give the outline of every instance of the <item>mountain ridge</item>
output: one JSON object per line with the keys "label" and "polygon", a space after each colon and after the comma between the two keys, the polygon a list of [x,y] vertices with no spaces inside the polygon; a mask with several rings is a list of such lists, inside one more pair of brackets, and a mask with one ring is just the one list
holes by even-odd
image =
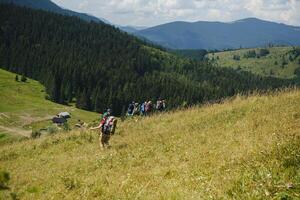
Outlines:
{"label": "mountain ridge", "polygon": [[194,22],[176,21],[156,26],[133,33],[136,35],[147,39],[171,49],[226,49],[230,48],[234,49],[242,47],[244,48],[248,48],[264,46],[269,44],[284,45],[300,45],[300,27],[262,20],[257,18],[247,18],[238,20],[231,22],[218,22],[200,21]]}
{"label": "mountain ridge", "polygon": [[43,10],[60,14],[72,16],[76,16],[84,20],[89,22],[91,21],[103,23],[110,23],[106,20],[101,18],[102,19],[99,18],[86,13],[81,13],[77,12],[67,9],[63,8],[59,6],[53,2],[49,0],[0,0],[0,4],[14,4],[20,6],[24,6],[30,8]]}

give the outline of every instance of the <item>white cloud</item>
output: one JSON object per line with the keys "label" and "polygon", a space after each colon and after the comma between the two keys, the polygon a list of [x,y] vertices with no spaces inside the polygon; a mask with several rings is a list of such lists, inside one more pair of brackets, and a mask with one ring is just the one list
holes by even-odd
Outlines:
{"label": "white cloud", "polygon": [[63,7],[73,10],[92,14],[98,17],[102,17],[116,24],[127,25],[142,25],[151,26],[168,22],[180,20],[181,21],[197,21],[201,20],[216,21],[231,21],[249,17],[255,17],[273,21],[296,25],[300,25],[300,0],[109,0],[53,0],[54,2]]}

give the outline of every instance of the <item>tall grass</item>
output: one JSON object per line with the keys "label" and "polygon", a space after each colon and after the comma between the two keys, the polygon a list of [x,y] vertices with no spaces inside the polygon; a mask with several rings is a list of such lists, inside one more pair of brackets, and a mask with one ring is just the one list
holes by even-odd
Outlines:
{"label": "tall grass", "polygon": [[137,118],[120,122],[116,134],[112,138],[111,142],[112,148],[104,151],[100,150],[98,142],[98,133],[88,131],[76,131],[66,134],[58,134],[45,138],[24,141],[0,147],[0,170],[9,172],[11,177],[9,184],[10,190],[0,191],[1,198],[9,197],[10,192],[22,199],[290,199],[300,199],[300,189],[300,90],[294,90],[265,95],[239,96],[218,104],[208,105],[145,118]]}

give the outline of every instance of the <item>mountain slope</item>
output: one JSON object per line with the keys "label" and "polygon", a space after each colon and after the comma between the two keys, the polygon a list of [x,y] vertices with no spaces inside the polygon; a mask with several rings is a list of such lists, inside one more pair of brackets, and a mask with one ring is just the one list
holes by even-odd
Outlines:
{"label": "mountain slope", "polygon": [[0,198],[7,199],[10,193],[21,199],[145,199],[215,199],[298,199],[300,192],[299,152],[300,148],[300,90],[247,97],[238,96],[221,104],[209,105],[161,115],[157,115],[144,119],[128,120],[120,122],[116,134],[112,138],[111,142],[112,148],[101,152],[98,145],[98,137],[96,132],[73,132],[63,135],[59,134],[48,138],[20,142],[0,147],[0,170],[10,172],[11,180],[8,184],[10,190],[0,190]]}
{"label": "mountain slope", "polygon": [[[81,110],[74,107],[57,104],[45,99],[46,96],[45,89],[39,82],[28,78],[26,82],[15,81],[16,74],[5,71],[0,68],[0,141],[0,145],[5,142],[7,142],[17,138],[26,137],[30,137],[32,130],[34,131],[41,128],[45,128],[51,124],[50,120],[57,114],[64,111],[70,112],[72,116],[71,120],[69,120],[69,125],[73,128],[74,124],[79,122],[76,120],[80,119],[85,122],[89,123],[98,118],[98,114]],[[22,78],[19,75],[19,80]]]}
{"label": "mountain slope", "polygon": [[287,82],[283,80],[258,77],[249,73],[239,72],[229,69],[214,68],[206,62],[197,62],[177,57],[171,54],[148,45],[144,42],[113,27],[102,23],[87,23],[82,20],[72,17],[57,15],[52,13],[9,5],[0,5],[0,20],[3,24],[0,31],[0,67],[39,80],[46,88],[48,94],[53,101],[66,104],[75,101],[78,108],[102,112],[109,107],[113,109],[116,115],[124,113],[126,105],[133,100],[140,102],[147,100],[155,101],[159,97],[167,99],[169,109],[183,105],[190,105],[218,99],[241,92],[248,92],[252,90],[269,89],[285,86]]}
{"label": "mountain slope", "polygon": [[154,42],[170,48],[181,49],[218,49],[248,47],[260,47],[272,43],[272,44],[287,45],[300,45],[300,27],[290,26],[261,20],[253,18],[249,18],[230,23],[212,22],[207,22],[201,21],[192,23],[184,22],[173,22],[146,29],[135,33],[136,35],[144,37]]}
{"label": "mountain slope", "polygon": [[[270,48],[246,49],[242,49],[233,51],[229,51],[214,53],[212,53],[207,56],[210,60],[213,63],[217,66],[223,67],[227,67],[232,68],[238,70],[243,70],[251,72],[259,75],[266,76],[271,76],[281,78],[300,78],[300,47],[272,47]],[[267,49],[267,55],[261,57],[260,52]],[[252,52],[255,51],[254,57],[246,57],[249,52]]]}
{"label": "mountain slope", "polygon": [[76,16],[84,20],[89,21],[99,22],[103,22],[107,23],[107,21],[103,19],[100,20],[99,18],[86,14],[82,13],[75,12],[70,10],[64,9],[60,7],[54,3],[50,0],[0,0],[0,4],[3,3],[11,3],[16,5],[23,6],[35,9],[39,9],[56,13],[66,15],[72,16]]}

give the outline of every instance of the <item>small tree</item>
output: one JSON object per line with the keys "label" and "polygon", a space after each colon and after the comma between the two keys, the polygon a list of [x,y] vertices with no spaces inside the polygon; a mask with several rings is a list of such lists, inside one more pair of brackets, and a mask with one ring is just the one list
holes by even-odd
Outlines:
{"label": "small tree", "polygon": [[0,171],[0,190],[5,189],[9,188],[8,187],[8,183],[10,179],[10,174],[8,172],[4,171]]}
{"label": "small tree", "polygon": [[262,57],[267,55],[271,52],[267,49],[260,49],[259,53],[259,57],[260,56]]}
{"label": "small tree", "polygon": [[15,81],[19,82],[19,76],[17,74],[15,77]]}
{"label": "small tree", "polygon": [[21,80],[22,82],[26,82],[27,80],[26,76],[23,74],[21,78]]}
{"label": "small tree", "polygon": [[234,54],[233,59],[239,61],[240,60],[240,56],[236,55],[235,56]]}
{"label": "small tree", "polygon": [[31,137],[31,138],[36,139],[34,138],[39,138],[41,136],[41,132],[37,130],[33,131],[32,130]]}

